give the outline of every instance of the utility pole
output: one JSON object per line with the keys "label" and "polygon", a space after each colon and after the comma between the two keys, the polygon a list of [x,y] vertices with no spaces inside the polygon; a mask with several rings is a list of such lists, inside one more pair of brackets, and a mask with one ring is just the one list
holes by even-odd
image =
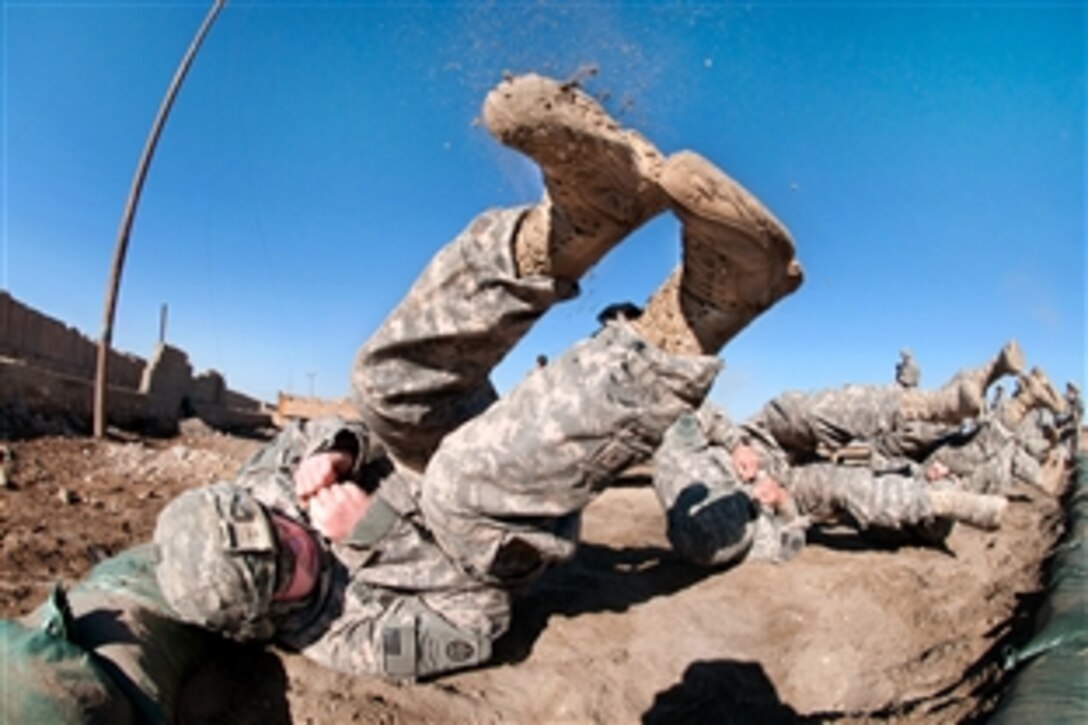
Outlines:
{"label": "utility pole", "polygon": [[159,342],[161,344],[165,343],[167,320],[167,313],[168,309],[166,303],[162,303],[160,307]]}
{"label": "utility pole", "polygon": [[136,169],[119,228],[105,298],[102,331],[98,345],[93,407],[93,433],[96,438],[104,437],[106,425],[106,393],[108,374],[108,356],[112,339],[112,330],[118,290],[132,224],[148,168],[163,127],[178,91],[203,40],[227,0],[214,0],[213,4],[183,57],[164,96],[152,125]]}

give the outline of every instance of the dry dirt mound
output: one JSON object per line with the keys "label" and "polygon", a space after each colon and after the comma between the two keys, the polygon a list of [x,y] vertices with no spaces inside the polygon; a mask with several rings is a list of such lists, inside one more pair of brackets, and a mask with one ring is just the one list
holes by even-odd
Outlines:
{"label": "dry dirt mound", "polygon": [[[997,659],[1004,646],[1023,637],[1023,623],[1039,588],[1042,563],[1061,531],[1061,509],[1055,498],[1039,490],[1017,489],[1001,531],[988,533],[957,527],[944,548],[877,548],[845,530],[824,531],[797,558],[785,565],[750,563],[726,572],[708,573],[683,565],[667,549],[662,515],[651,489],[637,482],[608,491],[586,511],[586,543],[576,560],[544,577],[516,604],[514,630],[498,644],[496,662],[485,668],[410,686],[328,672],[295,655],[229,648],[189,686],[189,721],[272,722],[672,722],[679,721],[790,722],[802,718],[923,722],[970,720],[991,705],[1001,679]],[[34,608],[55,579],[74,580],[102,557],[149,537],[157,511],[178,491],[227,475],[260,443],[198,432],[169,441],[97,442],[80,438],[46,438],[14,444],[13,488],[0,490],[0,526],[4,555],[0,567],[0,613],[8,617]]]}

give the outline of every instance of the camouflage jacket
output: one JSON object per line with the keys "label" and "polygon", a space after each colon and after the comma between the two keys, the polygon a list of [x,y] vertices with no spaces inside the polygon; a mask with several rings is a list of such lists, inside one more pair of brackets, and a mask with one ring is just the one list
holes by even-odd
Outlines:
{"label": "camouflage jacket", "polygon": [[508,624],[508,594],[470,579],[438,547],[422,521],[413,492],[418,486],[415,474],[392,464],[362,424],[330,418],[293,423],[243,467],[236,482],[250,490],[261,502],[307,524],[307,512],[300,507],[294,492],[293,473],[303,458],[325,450],[341,450],[353,455],[352,481],[371,492],[371,504],[365,516],[343,542],[331,542],[314,533],[324,546],[324,565],[316,596],[303,608],[281,616],[276,639],[328,667],[351,673],[389,673],[382,644],[383,625],[410,610],[415,618],[420,608],[491,639],[504,632]]}

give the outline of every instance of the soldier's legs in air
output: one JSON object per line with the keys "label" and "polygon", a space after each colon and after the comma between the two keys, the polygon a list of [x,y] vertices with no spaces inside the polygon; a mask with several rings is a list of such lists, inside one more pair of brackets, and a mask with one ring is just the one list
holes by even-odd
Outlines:
{"label": "soldier's legs in air", "polygon": [[1016,342],[1009,342],[991,362],[974,370],[959,372],[948,384],[937,390],[906,389],[895,387],[853,385],[810,393],[788,392],[771,400],[753,417],[752,422],[768,431],[795,461],[805,462],[819,458],[822,450],[832,452],[854,440],[871,443],[886,457],[904,456],[916,460],[924,458],[953,431],[950,427],[979,414],[984,402],[986,387],[999,377],[1022,368],[1023,359]]}
{"label": "soldier's legs in air", "polygon": [[638,134],[623,129],[581,90],[536,76],[525,76],[502,82],[487,98],[483,111],[485,123],[496,138],[534,158],[544,174],[546,193],[540,203],[526,208],[485,212],[432,260],[406,296],[357,354],[352,379],[357,404],[365,420],[398,461],[420,470],[446,434],[487,407],[496,397],[487,377],[494,366],[553,303],[577,295],[577,279],[605,253],[636,227],[665,208],[665,197],[657,182],[661,161],[660,153]]}
{"label": "soldier's legs in air", "polygon": [[1066,403],[1057,392],[1042,369],[1034,366],[1028,373],[1017,374],[1018,386],[1015,395],[999,410],[999,418],[1004,425],[1014,429],[1022,425],[1031,411],[1040,408],[1050,410],[1053,415],[1060,416],[1066,412],[1067,407]]}
{"label": "soldier's legs in air", "polygon": [[763,429],[774,438],[794,463],[806,463],[828,455],[853,441],[864,441],[872,443],[893,429],[903,388],[851,385],[837,389],[830,389],[807,393],[790,391],[776,397],[763,406],[748,422]]}
{"label": "soldier's legs in air", "polygon": [[961,371],[942,387],[935,390],[909,390],[904,392],[901,407],[901,415],[904,420],[924,420],[957,425],[970,418],[978,417],[985,407],[987,388],[1004,375],[1021,373],[1024,366],[1023,355],[1016,341],[1009,341],[992,360],[977,368]]}
{"label": "soldier's legs in air", "polygon": [[[505,584],[523,583],[549,563],[571,556],[577,533],[565,528],[598,491],[629,465],[646,460],[660,443],[663,434],[678,416],[700,404],[721,365],[715,353],[743,326],[801,282],[790,236],[756,200],[706,161],[687,153],[668,160],[661,181],[684,224],[684,263],[651,298],[643,315],[636,321],[617,320],[532,375],[484,413],[447,436],[426,469],[421,509],[441,546],[471,574],[483,580]],[[732,278],[741,271],[754,277],[757,283],[747,284]],[[706,275],[704,265],[716,267],[718,275]]]}

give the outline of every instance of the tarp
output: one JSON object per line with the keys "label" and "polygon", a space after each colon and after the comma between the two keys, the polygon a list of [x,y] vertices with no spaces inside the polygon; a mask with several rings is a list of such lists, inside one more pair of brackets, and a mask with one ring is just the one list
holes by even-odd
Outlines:
{"label": "tarp", "polygon": [[1068,530],[1048,566],[1047,594],[1036,619],[1034,636],[1022,647],[1008,653],[1005,666],[1017,669],[990,722],[1014,724],[1031,723],[1088,723],[1088,545],[1085,534],[1088,530],[1088,456],[1078,456],[1076,469],[1068,492]]}
{"label": "tarp", "polygon": [[99,723],[120,724],[129,722],[172,723],[184,679],[203,660],[215,636],[176,620],[163,598],[154,575],[156,552],[150,543],[127,550],[98,564],[84,579],[67,591],[57,586],[47,602],[21,620],[0,620],[0,723]]}

